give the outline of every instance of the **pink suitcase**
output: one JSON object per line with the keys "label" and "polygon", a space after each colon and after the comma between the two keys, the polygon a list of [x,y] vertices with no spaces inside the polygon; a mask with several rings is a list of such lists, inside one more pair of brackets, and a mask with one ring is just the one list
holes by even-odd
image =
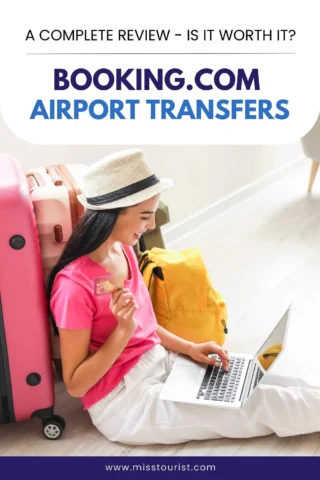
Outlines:
{"label": "pink suitcase", "polygon": [[83,212],[83,207],[77,199],[77,195],[81,193],[81,178],[89,166],[82,164],[76,164],[74,165],[57,165],[35,168],[27,174],[39,237],[44,273],[46,279],[51,269],[57,262],[67,241],[71,234],[74,226]]}
{"label": "pink suitcase", "polygon": [[53,414],[54,396],[53,374],[49,333],[49,327],[39,244],[33,208],[27,179],[16,159],[8,155],[0,154],[0,322],[0,424],[24,420],[35,416],[42,419],[44,435],[50,439],[60,438],[66,424],[62,418]]}

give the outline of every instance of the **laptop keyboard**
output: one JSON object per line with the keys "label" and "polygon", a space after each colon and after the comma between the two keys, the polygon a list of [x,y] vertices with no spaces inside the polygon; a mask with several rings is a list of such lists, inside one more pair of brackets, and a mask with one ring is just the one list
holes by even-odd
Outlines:
{"label": "laptop keyboard", "polygon": [[230,357],[229,370],[228,372],[224,372],[222,365],[218,366],[208,366],[203,379],[198,393],[196,398],[199,399],[203,397],[204,400],[227,402],[231,403],[235,401],[239,386],[241,376],[245,362],[245,358]]}
{"label": "laptop keyboard", "polygon": [[254,383],[253,389],[256,388],[256,387],[262,378],[263,378],[264,374],[261,369],[258,369],[258,370]]}

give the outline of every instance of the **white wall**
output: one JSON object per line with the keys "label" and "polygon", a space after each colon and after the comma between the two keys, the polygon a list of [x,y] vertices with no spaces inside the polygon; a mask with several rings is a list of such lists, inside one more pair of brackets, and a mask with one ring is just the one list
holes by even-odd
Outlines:
{"label": "white wall", "polygon": [[[279,146],[153,146],[141,146],[144,150],[150,163],[158,176],[166,176],[172,178],[175,182],[175,187],[163,193],[163,200],[170,206],[171,226],[244,186],[298,158],[302,154],[300,142],[294,144]],[[116,150],[131,147],[130,145],[112,146],[46,146],[29,144],[16,137],[8,128],[0,115],[0,151],[10,153],[16,156],[26,171],[36,166],[60,163],[91,163]]]}

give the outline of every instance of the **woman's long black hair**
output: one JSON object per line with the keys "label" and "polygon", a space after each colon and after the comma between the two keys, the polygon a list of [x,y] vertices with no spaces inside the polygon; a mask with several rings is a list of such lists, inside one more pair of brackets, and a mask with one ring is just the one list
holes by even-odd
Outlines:
{"label": "woman's long black hair", "polygon": [[[92,252],[108,239],[112,232],[121,209],[113,209],[109,210],[100,210],[102,211],[87,210],[78,221],[58,261],[49,274],[46,285],[46,295],[50,306],[51,293],[56,275],[66,266],[73,261],[82,256]],[[53,318],[50,314],[55,334],[59,334]]]}

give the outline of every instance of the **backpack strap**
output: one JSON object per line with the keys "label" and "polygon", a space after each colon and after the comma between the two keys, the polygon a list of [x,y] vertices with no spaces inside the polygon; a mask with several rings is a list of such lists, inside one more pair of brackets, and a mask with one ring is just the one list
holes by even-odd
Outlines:
{"label": "backpack strap", "polygon": [[151,281],[154,271],[154,270],[156,267],[156,266],[153,262],[149,261],[145,266],[145,267],[143,270],[143,272],[141,271],[144,281],[149,291],[150,287]]}
{"label": "backpack strap", "polygon": [[151,259],[146,258],[144,262],[141,264],[140,271],[143,276],[145,271],[146,267],[151,264],[155,267],[156,265],[155,263],[150,260]]}
{"label": "backpack strap", "polygon": [[144,261],[148,258],[149,252],[150,251],[146,251],[141,254],[140,253],[139,259],[139,263],[138,261],[139,267],[140,270],[141,268],[141,267]]}
{"label": "backpack strap", "polygon": [[140,263],[140,271],[144,279],[146,285],[149,291],[151,280],[153,275],[155,275],[162,280],[164,280],[162,269],[148,258],[147,259],[147,254],[144,259],[145,260]]}

